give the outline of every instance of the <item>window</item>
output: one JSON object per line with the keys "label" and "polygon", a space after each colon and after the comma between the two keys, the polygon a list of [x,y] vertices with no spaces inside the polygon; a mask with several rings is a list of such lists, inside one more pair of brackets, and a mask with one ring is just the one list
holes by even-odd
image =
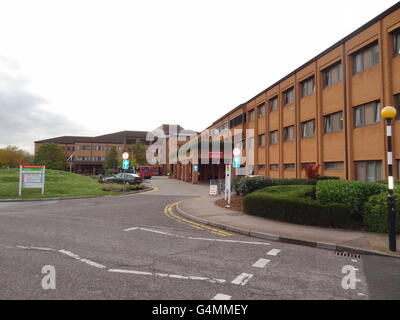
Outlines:
{"label": "window", "polygon": [[242,123],[246,122],[246,113],[242,113],[233,119],[232,118],[229,122],[229,128],[232,128],[242,124]]}
{"label": "window", "polygon": [[293,141],[294,139],[294,126],[288,126],[290,127],[285,127],[284,130],[284,140],[285,142],[289,141]]}
{"label": "window", "polygon": [[379,50],[378,43],[373,44],[373,45],[363,49],[359,51],[353,55],[353,72],[354,74],[362,72],[378,64],[379,64]]}
{"label": "window", "polygon": [[248,138],[247,141],[247,146],[249,150],[253,150],[251,149],[254,148],[254,137],[250,137],[252,138]]}
{"label": "window", "polygon": [[356,172],[356,180],[367,182],[373,181],[377,181],[382,180],[382,161],[357,161],[355,162]]}
{"label": "window", "polygon": [[312,137],[315,136],[315,120],[312,120],[304,122],[301,124],[302,128],[302,138]]}
{"label": "window", "polygon": [[293,87],[283,92],[283,95],[284,105],[292,104],[294,101],[294,89]]}
{"label": "window", "polygon": [[400,55],[400,28],[393,33],[393,44],[394,56],[396,56]]}
{"label": "window", "polygon": [[258,170],[262,170],[261,171],[265,170],[265,165],[258,165]]}
{"label": "window", "polygon": [[323,71],[323,80],[324,88],[326,88],[335,84],[341,81],[342,81],[342,66],[341,62],[340,62],[331,66],[324,70]]}
{"label": "window", "polygon": [[400,180],[400,160],[396,160],[397,164],[397,179]]}
{"label": "window", "polygon": [[270,112],[274,111],[278,109],[278,97],[275,97],[269,100],[270,109]]}
{"label": "window", "polygon": [[261,134],[260,136],[259,134],[259,147],[265,147],[265,134]]}
{"label": "window", "polygon": [[95,146],[94,150],[98,151],[102,151],[106,150],[106,146],[102,146],[98,145],[100,146]]}
{"label": "window", "polygon": [[71,146],[67,146],[67,151],[74,151],[75,149],[75,147]]}
{"label": "window", "polygon": [[344,162],[326,162],[324,163],[325,169],[326,170],[343,170],[344,166]]}
{"label": "window", "polygon": [[265,103],[263,103],[259,105],[258,108],[258,117],[261,118],[265,116]]}
{"label": "window", "polygon": [[396,119],[400,119],[400,94],[398,94],[394,96],[394,105],[397,111],[397,114]]}
{"label": "window", "polygon": [[370,102],[372,103],[365,104],[354,108],[354,119],[355,123],[354,124],[356,128],[368,125],[374,124],[380,122],[380,102]]}
{"label": "window", "polygon": [[277,164],[270,164],[270,166],[269,167],[271,171],[274,171],[279,170],[279,165]]}
{"label": "window", "polygon": [[301,97],[303,98],[311,95],[314,94],[315,90],[315,80],[314,76],[305,80],[300,83],[301,89]]}
{"label": "window", "polygon": [[254,109],[250,111],[249,112],[249,121],[254,121],[255,117],[254,116]]}
{"label": "window", "polygon": [[278,130],[276,130],[269,133],[270,139],[269,139],[270,141],[271,146],[273,144],[278,144]]}
{"label": "window", "polygon": [[324,116],[324,132],[327,133],[337,132],[342,130],[343,128],[343,112],[339,112]]}
{"label": "window", "polygon": [[289,163],[291,164],[284,164],[284,169],[287,170],[295,170],[295,164],[293,163]]}
{"label": "window", "polygon": [[91,150],[91,146],[89,145],[78,145],[78,150]]}

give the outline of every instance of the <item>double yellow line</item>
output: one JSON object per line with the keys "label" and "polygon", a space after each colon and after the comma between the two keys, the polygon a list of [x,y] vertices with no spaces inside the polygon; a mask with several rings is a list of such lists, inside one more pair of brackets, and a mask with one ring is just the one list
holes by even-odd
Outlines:
{"label": "double yellow line", "polygon": [[226,237],[227,236],[231,236],[232,234],[219,229],[210,227],[203,224],[197,223],[193,221],[183,218],[177,215],[173,212],[173,208],[177,205],[183,201],[179,201],[171,204],[168,204],[164,209],[164,211],[165,215],[172,219],[177,221],[183,223],[187,224],[196,229],[209,232],[217,235]]}

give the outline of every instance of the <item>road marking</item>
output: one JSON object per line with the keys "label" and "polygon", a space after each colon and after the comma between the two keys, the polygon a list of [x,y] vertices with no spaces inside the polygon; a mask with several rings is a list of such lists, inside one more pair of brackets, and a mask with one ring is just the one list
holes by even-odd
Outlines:
{"label": "road marking", "polygon": [[252,274],[242,273],[234,279],[231,283],[237,285],[245,285],[253,276]]}
{"label": "road marking", "polygon": [[221,229],[214,228],[183,218],[178,216],[172,212],[172,208],[182,202],[183,201],[179,201],[171,204],[168,204],[164,209],[164,213],[170,218],[189,225],[194,228],[204,231],[208,231],[214,234],[222,236],[231,236],[232,234],[228,232],[220,230]]}
{"label": "road marking", "polygon": [[59,252],[75,259],[82,262],[97,268],[106,268],[105,266],[95,262],[88,259],[82,258],[78,255],[66,250],[62,249],[57,251]]}
{"label": "road marking", "polygon": [[242,240],[219,239],[197,237],[183,236],[170,233],[156,230],[147,228],[135,227],[131,227],[133,228],[128,228],[123,230],[127,232],[130,231],[140,230],[144,231],[151,232],[163,235],[170,236],[183,239],[195,240],[210,241],[220,242],[233,243],[249,244],[256,245],[270,245],[270,243],[264,242],[240,241]]}
{"label": "road marking", "polygon": [[357,260],[355,259],[350,260],[353,262],[357,262]]}
{"label": "road marking", "polygon": [[218,294],[211,300],[230,300],[231,298],[231,296],[223,294]]}
{"label": "road marking", "polygon": [[118,269],[109,269],[108,272],[119,273],[131,274],[140,275],[154,276],[161,277],[167,277],[177,279],[190,280],[201,281],[205,281],[213,283],[219,283],[221,284],[226,282],[226,280],[206,277],[192,276],[188,276],[173,274],[162,273],[158,273],[139,271],[134,270]]}
{"label": "road marking", "polygon": [[359,293],[356,295],[361,296],[367,296],[363,293]]}
{"label": "road marking", "polygon": [[251,266],[259,268],[264,268],[270,261],[271,260],[261,258]]}
{"label": "road marking", "polygon": [[282,251],[279,249],[274,249],[276,248],[272,249],[266,254],[269,255],[276,256]]}

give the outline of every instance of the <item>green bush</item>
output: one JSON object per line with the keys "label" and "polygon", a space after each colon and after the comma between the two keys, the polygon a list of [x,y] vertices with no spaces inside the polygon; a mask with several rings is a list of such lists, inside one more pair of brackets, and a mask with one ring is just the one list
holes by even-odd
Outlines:
{"label": "green bush", "polygon": [[324,205],[313,199],[313,195],[315,187],[311,185],[296,185],[292,186],[275,186],[262,189],[252,193],[244,197],[243,206],[246,213],[267,218],[293,223],[329,227],[340,227],[347,228],[352,226],[354,222],[352,218],[351,212],[348,207],[342,204],[333,203]]}
{"label": "green bush", "polygon": [[[365,204],[364,207],[363,217],[364,225],[367,231],[374,232],[388,233],[388,207],[387,200],[388,194],[386,192],[375,195],[371,196]],[[396,203],[396,209],[397,213],[396,215],[397,229],[397,233],[400,233],[400,202],[399,204],[400,196],[400,192],[395,192]]]}
{"label": "green bush", "polygon": [[354,181],[332,180],[327,180],[323,181],[319,181],[316,186],[316,197],[320,202],[322,204],[339,203],[347,206],[350,210],[357,221],[362,221],[362,214],[363,206],[370,196],[378,194],[386,189],[385,185],[378,183]]}
{"label": "green bush", "polygon": [[249,178],[238,178],[233,181],[233,190],[239,195],[244,196],[258,190],[262,189],[266,187],[284,185],[315,185],[318,180],[310,179],[305,179],[295,178],[291,179],[279,178],[255,177]]}

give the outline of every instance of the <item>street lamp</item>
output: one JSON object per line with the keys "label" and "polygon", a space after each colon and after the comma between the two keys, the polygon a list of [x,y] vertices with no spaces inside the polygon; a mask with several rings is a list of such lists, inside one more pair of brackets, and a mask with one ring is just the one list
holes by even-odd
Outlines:
{"label": "street lamp", "polygon": [[389,246],[389,250],[395,252],[396,250],[396,214],[395,199],[393,191],[394,187],[393,171],[392,167],[393,163],[392,144],[392,128],[391,124],[392,120],[396,117],[397,112],[395,108],[391,106],[387,106],[381,110],[381,115],[386,121],[387,145],[387,153],[388,175],[388,226]]}

